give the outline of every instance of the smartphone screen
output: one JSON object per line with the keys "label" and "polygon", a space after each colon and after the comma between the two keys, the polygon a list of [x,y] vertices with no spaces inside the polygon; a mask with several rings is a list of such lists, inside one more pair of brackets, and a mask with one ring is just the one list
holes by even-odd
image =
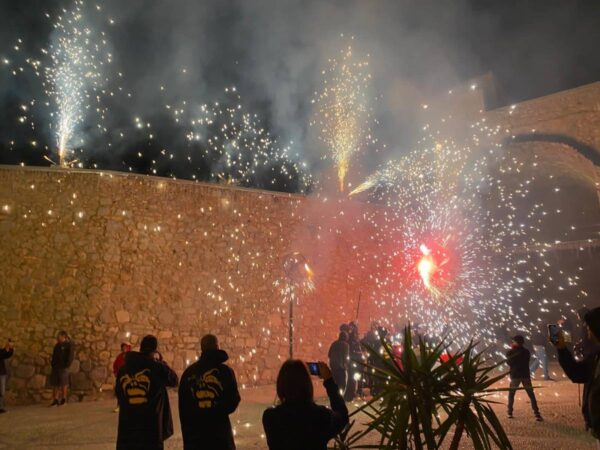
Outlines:
{"label": "smartphone screen", "polygon": [[307,364],[310,374],[313,375],[318,376],[320,372],[319,370],[319,366],[317,362],[308,362]]}
{"label": "smartphone screen", "polygon": [[553,344],[557,344],[559,339],[560,329],[558,325],[556,324],[549,324],[548,327],[548,331],[550,339]]}

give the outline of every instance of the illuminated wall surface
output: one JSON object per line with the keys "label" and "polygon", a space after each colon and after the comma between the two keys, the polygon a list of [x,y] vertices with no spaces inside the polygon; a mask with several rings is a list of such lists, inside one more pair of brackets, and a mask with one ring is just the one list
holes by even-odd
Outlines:
{"label": "illuminated wall surface", "polygon": [[356,319],[359,285],[362,290],[361,323],[366,324],[370,315],[368,299],[373,297],[375,283],[360,264],[376,251],[367,224],[359,219],[376,209],[356,202],[316,201],[297,196],[158,179],[141,176],[108,173],[4,167],[0,169],[0,232],[3,241],[0,250],[0,327],[2,339],[12,337],[18,349],[11,362],[13,370],[11,388],[24,398],[40,399],[50,371],[48,364],[57,331],[66,329],[77,344],[76,359],[71,371],[73,391],[83,394],[112,388],[112,364],[121,342],[129,339],[135,346],[146,333],[156,334],[166,361],[181,373],[188,362],[195,360],[201,335],[209,332],[218,335],[243,386],[272,382],[287,352],[287,310],[281,290],[286,281],[282,265],[284,256],[294,250],[304,254],[314,274],[315,291],[300,295],[295,312],[297,357],[325,360],[329,344],[337,335],[339,322]]}
{"label": "illuminated wall surface", "polygon": [[[401,293],[402,280],[393,277],[397,269],[387,256],[403,247],[399,236],[387,236],[385,242],[374,240],[374,227],[386,225],[386,209],[382,206],[321,196],[306,197],[108,172],[0,167],[0,339],[13,338],[16,348],[8,394],[23,402],[48,398],[49,360],[57,331],[67,329],[76,344],[76,358],[71,370],[72,392],[80,398],[97,396],[100,390],[112,390],[113,377],[111,367],[121,342],[129,339],[135,346],[146,333],[157,334],[164,357],[179,373],[195,359],[202,334],[217,333],[243,386],[272,383],[287,352],[287,307],[282,291],[287,281],[282,262],[290,252],[302,252],[314,273],[314,291],[300,294],[296,311],[295,356],[308,359],[324,359],[340,323],[358,318],[363,332],[372,317],[404,317],[403,303],[387,301],[391,293]],[[600,82],[483,114],[486,121],[507,125],[518,139],[506,146],[520,160],[537,161],[526,168],[536,177],[548,181],[537,184],[532,199],[542,198],[547,208],[562,209],[542,232],[546,242],[578,240],[584,235],[589,238],[600,221],[597,161],[600,145]],[[560,271],[563,266],[582,266],[578,285],[593,298],[600,296],[598,248],[593,242],[580,252],[576,244],[569,250],[550,254],[553,270]],[[460,112],[470,121],[483,109],[483,96],[467,92]],[[577,307],[564,297],[565,311]],[[460,92],[454,93],[453,108],[460,103]],[[519,175],[510,175],[519,184]]]}

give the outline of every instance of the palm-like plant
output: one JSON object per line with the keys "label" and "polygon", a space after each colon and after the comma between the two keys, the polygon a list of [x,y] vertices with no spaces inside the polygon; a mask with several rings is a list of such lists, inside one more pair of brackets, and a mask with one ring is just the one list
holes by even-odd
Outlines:
{"label": "palm-like plant", "polygon": [[[371,354],[371,365],[366,366],[379,390],[377,395],[352,414],[364,413],[369,419],[361,432],[353,431],[350,426],[336,442],[336,449],[362,448],[431,450],[439,448],[454,428],[454,433],[450,446],[450,450],[456,450],[465,433],[471,439],[476,450],[490,450],[493,444],[503,449],[512,449],[510,442],[491,405],[494,401],[489,396],[505,390],[491,387],[507,374],[491,375],[499,364],[489,364],[484,361],[481,353],[476,353],[475,344],[471,343],[463,350],[451,355],[444,341],[434,346],[429,346],[421,338],[415,351],[409,326],[405,329],[401,355],[395,355],[389,343],[381,338],[382,352],[368,349]],[[379,436],[379,444],[356,444],[360,439],[375,431]]]}

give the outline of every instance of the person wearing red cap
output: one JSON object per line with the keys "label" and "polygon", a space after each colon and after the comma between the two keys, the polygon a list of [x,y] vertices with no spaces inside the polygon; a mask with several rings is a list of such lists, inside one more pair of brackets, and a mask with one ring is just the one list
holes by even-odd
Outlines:
{"label": "person wearing red cap", "polygon": [[[121,352],[115,359],[113,363],[113,372],[116,378],[120,369],[124,366],[126,353],[131,352],[131,344],[128,342],[122,342],[120,348]],[[119,407],[117,401],[117,406],[114,410],[114,412],[119,412]]]}

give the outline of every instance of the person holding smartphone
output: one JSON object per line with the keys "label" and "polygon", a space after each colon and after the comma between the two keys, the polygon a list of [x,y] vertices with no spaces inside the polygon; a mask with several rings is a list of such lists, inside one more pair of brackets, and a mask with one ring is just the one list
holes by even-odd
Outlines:
{"label": "person holding smartphone", "polygon": [[8,377],[8,359],[13,356],[14,350],[13,341],[9,338],[4,347],[0,349],[0,414],[6,412],[5,405],[5,399],[6,385]]}
{"label": "person holding smartphone", "polygon": [[[554,334],[552,328],[549,324],[549,340],[557,349],[559,363],[561,367],[570,380],[575,383],[583,383],[584,387],[582,407],[582,411],[586,425],[586,429],[590,430],[597,440],[597,446],[600,450],[600,353],[589,355],[581,361],[576,361],[571,352],[567,347],[563,334],[559,332]],[[600,344],[600,306],[587,312],[583,318],[587,326],[589,339],[596,344]]]}
{"label": "person holding smartphone", "polygon": [[[323,362],[305,364],[302,360],[288,360],[282,366],[277,378],[277,395],[281,404],[266,410],[263,414],[263,423],[269,450],[326,450],[328,441],[342,431],[349,421],[348,410],[334,380],[330,368]],[[312,381],[310,377],[309,367],[316,376],[322,379],[332,408],[318,405],[314,402]]]}

